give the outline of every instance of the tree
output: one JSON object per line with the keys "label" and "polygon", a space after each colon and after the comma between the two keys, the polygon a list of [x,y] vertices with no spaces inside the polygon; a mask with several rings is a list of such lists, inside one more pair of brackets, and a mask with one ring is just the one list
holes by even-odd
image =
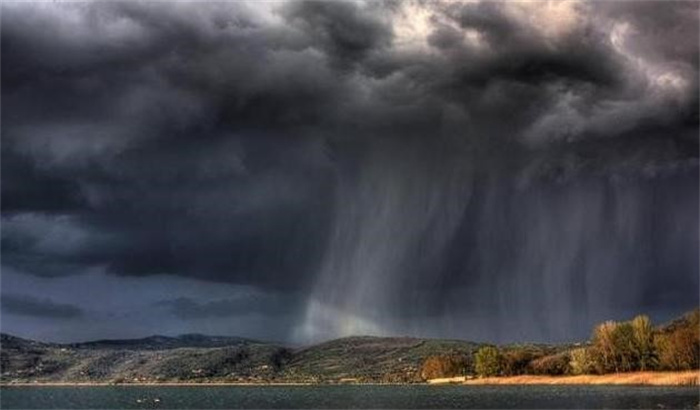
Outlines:
{"label": "tree", "polygon": [[637,361],[635,353],[635,340],[634,329],[631,322],[621,322],[607,321],[597,327],[594,331],[592,352],[595,358],[595,368],[598,373],[619,372],[623,372],[635,370],[637,366]]}
{"label": "tree", "polygon": [[[607,321],[597,326],[594,330],[592,340],[592,345],[589,352],[592,356],[596,373],[601,373],[659,369],[670,370],[687,370],[700,368],[700,309],[696,309],[671,323],[657,330],[653,328],[651,321],[647,316],[640,315],[628,322],[619,322]],[[583,352],[577,352],[572,361],[572,369],[576,372],[583,371],[579,363],[583,358]]]}
{"label": "tree", "polygon": [[654,331],[649,317],[644,315],[639,315],[632,320],[631,324],[633,331],[633,352],[636,364],[635,369],[644,371],[652,369],[656,367],[657,361],[654,340]]}
{"label": "tree", "polygon": [[420,374],[422,379],[426,380],[440,378],[452,377],[465,374],[467,372],[468,364],[466,357],[458,355],[441,355],[437,356],[431,356],[425,359],[422,365]]}
{"label": "tree", "polygon": [[490,346],[490,345],[479,348],[475,355],[475,370],[478,375],[484,377],[488,377],[500,375],[502,371],[502,356],[499,350],[494,346]]}
{"label": "tree", "polygon": [[612,371],[617,371],[616,367],[617,365],[614,333],[617,326],[617,323],[613,321],[607,321],[595,327],[592,341],[593,345],[592,350],[594,358],[594,363],[597,373],[606,373]]}
{"label": "tree", "polygon": [[613,332],[613,339],[616,363],[615,368],[615,372],[627,372],[635,370],[636,366],[636,361],[634,349],[635,344],[634,331],[631,322],[622,322],[617,324]]}
{"label": "tree", "polygon": [[689,314],[672,326],[662,331],[655,336],[655,347],[658,354],[659,367],[666,370],[689,370],[700,369],[700,308]]}

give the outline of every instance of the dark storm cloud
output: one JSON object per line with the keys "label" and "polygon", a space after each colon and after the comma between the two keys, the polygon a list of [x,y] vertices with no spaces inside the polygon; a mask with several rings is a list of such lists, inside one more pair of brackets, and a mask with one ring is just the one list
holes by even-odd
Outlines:
{"label": "dark storm cloud", "polygon": [[[32,175],[14,171],[30,157],[35,161],[31,170],[43,169],[42,179],[55,178],[59,183],[52,184],[60,206],[75,206],[76,220],[108,230],[114,239],[107,249],[99,245],[57,258],[83,259],[88,263],[107,263],[114,272],[130,274],[176,272],[224,280],[233,271],[243,281],[247,275],[264,282],[265,271],[275,276],[289,264],[297,271],[309,271],[307,260],[313,260],[326,217],[318,205],[325,194],[328,177],[321,174],[327,166],[325,142],[310,137],[292,144],[287,139],[296,137],[295,126],[311,127],[322,118],[323,107],[332,105],[343,92],[320,56],[278,47],[274,30],[251,27],[232,5],[224,11],[231,16],[216,16],[218,10],[206,10],[203,24],[187,19],[187,10],[167,14],[168,25],[155,23],[163,18],[159,9],[117,3],[103,6],[63,5],[52,11],[68,27],[52,26],[43,31],[25,31],[13,23],[21,18],[46,25],[47,14],[38,9],[8,10],[17,16],[3,27],[4,60],[14,62],[3,74],[3,83],[7,85],[6,140],[17,141],[17,147],[4,147],[5,212],[43,211],[35,208],[38,201],[50,207],[49,190],[37,198],[38,185],[21,183]],[[13,255],[13,232],[8,232],[4,241],[7,263],[31,259]],[[138,37],[109,41],[109,31],[136,30]],[[99,29],[101,24],[105,31],[88,39],[71,31]],[[295,20],[304,13],[294,12]]]}
{"label": "dark storm cloud", "polygon": [[13,176],[2,183],[3,212],[28,211],[53,212],[64,212],[73,210],[81,206],[82,197],[79,184],[75,181],[53,175],[37,168],[37,164],[27,155],[18,154],[9,149],[5,149],[2,153],[3,172]]}
{"label": "dark storm cloud", "polygon": [[[141,29],[137,47],[96,37],[86,43],[77,42],[70,31],[19,32],[21,28],[6,24],[7,60],[18,61],[22,73],[9,69],[2,75],[10,89],[7,139],[19,141],[20,147],[3,150],[7,157],[33,157],[40,168],[81,188],[70,196],[85,199],[85,206],[66,210],[77,213],[76,220],[108,231],[113,239],[107,248],[99,245],[55,258],[107,264],[115,272],[128,274],[183,273],[221,280],[247,280],[248,275],[264,283],[266,273],[276,275],[289,264],[302,271],[316,252],[313,244],[321,229],[298,221],[314,219],[321,228],[325,217],[317,202],[323,198],[327,178],[319,174],[326,165],[324,142],[308,138],[291,146],[287,129],[313,122],[333,94],[324,89],[336,89],[327,69],[298,55],[272,52],[276,42],[260,43],[257,34],[268,35],[263,28],[248,34],[235,9],[229,10],[231,21],[217,19],[210,9],[202,26],[173,11],[171,24],[156,25],[160,10],[117,3],[107,7],[59,6],[58,18],[77,16],[82,19],[73,30],[103,24],[110,30]],[[31,200],[36,186],[23,187],[9,178],[3,187],[10,198],[6,211],[30,211],[30,204],[13,203]],[[26,259],[12,254],[12,231],[4,242],[8,263]],[[27,19],[42,20],[38,10],[15,10]],[[256,58],[269,59],[264,70],[257,69]],[[3,161],[6,176],[14,164],[10,161]],[[41,123],[34,126],[35,122],[37,113],[41,113]],[[297,71],[289,80],[286,69]],[[225,277],[232,273],[240,279]],[[42,53],[43,59],[31,58]]]}
{"label": "dark storm cloud", "polygon": [[56,303],[48,299],[38,299],[28,296],[12,294],[3,294],[0,301],[3,312],[8,314],[58,319],[67,319],[78,318],[84,314],[83,310],[73,305]]}
{"label": "dark storm cloud", "polygon": [[[567,203],[549,188],[577,190],[594,180],[659,194],[658,181],[692,179],[698,164],[698,35],[696,2],[646,2],[538,3],[371,2],[306,1],[282,3],[228,2],[164,5],[134,2],[3,4],[2,31],[3,138],[2,151],[3,264],[29,274],[49,277],[74,275],[96,266],[120,276],[174,275],[309,294],[320,272],[338,252],[331,248],[358,244],[358,254],[346,263],[367,271],[401,269],[406,275],[395,298],[403,309],[419,287],[431,313],[439,314],[445,295],[457,285],[484,286],[496,292],[507,279],[475,271],[506,271],[496,261],[479,259],[480,240],[516,254],[520,242],[486,238],[472,232],[485,213],[495,220],[506,214],[515,225],[524,216],[495,200],[528,202],[535,213],[537,200]],[[183,318],[247,311],[237,299],[208,302],[180,298],[163,304]],[[680,284],[694,268],[685,245],[675,254],[668,248],[641,269],[650,277],[672,265]],[[354,266],[376,256],[362,247],[366,237],[408,249],[405,260],[384,259],[375,266]],[[372,227],[413,224],[417,226],[403,235],[422,238],[413,242],[400,236],[374,236]],[[442,241],[431,235],[430,228],[456,225]],[[448,208],[452,190],[472,202]],[[675,213],[670,202],[652,218]],[[523,222],[521,237],[535,229]],[[666,295],[674,295],[680,287],[671,284]],[[623,218],[609,209],[600,215]],[[392,205],[404,201],[400,214]],[[395,313],[410,316],[411,307]],[[397,220],[380,220],[392,212]]]}
{"label": "dark storm cloud", "polygon": [[292,26],[297,27],[305,34],[310,42],[309,46],[317,48],[334,64],[344,68],[361,62],[371,53],[375,53],[389,46],[393,34],[389,23],[378,18],[379,4],[368,7],[360,7],[357,2],[292,2],[284,6],[283,14],[285,18]]}
{"label": "dark storm cloud", "polygon": [[229,317],[255,314],[277,316],[283,315],[291,313],[300,306],[299,301],[294,301],[291,297],[283,295],[248,294],[250,295],[242,295],[236,298],[200,302],[184,297],[168,300],[161,301],[154,304],[157,307],[164,307],[172,314],[181,319],[192,319],[218,317]]}

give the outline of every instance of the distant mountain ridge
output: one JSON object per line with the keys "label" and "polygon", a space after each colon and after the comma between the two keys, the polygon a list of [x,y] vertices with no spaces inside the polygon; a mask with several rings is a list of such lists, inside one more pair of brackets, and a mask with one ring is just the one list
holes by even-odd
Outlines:
{"label": "distant mountain ridge", "polygon": [[231,346],[242,344],[261,344],[265,342],[240,337],[226,336],[211,336],[193,333],[176,336],[169,336],[155,335],[147,337],[134,339],[106,339],[84,342],[64,344],[66,346],[77,348],[94,348],[92,349],[107,348],[142,349],[170,349],[190,347],[202,347],[202,348]]}

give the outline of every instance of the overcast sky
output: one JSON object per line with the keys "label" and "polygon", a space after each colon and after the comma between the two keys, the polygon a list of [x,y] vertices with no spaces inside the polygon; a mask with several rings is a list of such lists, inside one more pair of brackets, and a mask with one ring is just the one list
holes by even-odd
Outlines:
{"label": "overcast sky", "polygon": [[73,2],[2,3],[2,331],[42,340],[68,341],[196,332],[304,343],[354,334],[431,336],[499,341],[560,341],[587,338],[594,322],[646,313],[659,322],[698,306],[698,2],[690,1],[393,2],[389,1]]}

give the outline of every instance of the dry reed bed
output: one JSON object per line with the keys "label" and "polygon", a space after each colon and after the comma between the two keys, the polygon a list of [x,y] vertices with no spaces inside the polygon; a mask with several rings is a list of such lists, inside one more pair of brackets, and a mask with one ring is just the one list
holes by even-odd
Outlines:
{"label": "dry reed bed", "polygon": [[[544,376],[528,375],[505,377],[497,377],[474,379],[463,381],[464,384],[477,385],[512,384],[517,385],[530,385],[534,384],[557,385],[569,384],[576,385],[654,385],[677,386],[696,386],[700,385],[700,371],[677,371],[673,372],[638,372],[597,375],[562,376]],[[463,379],[454,381],[461,383]]]}

